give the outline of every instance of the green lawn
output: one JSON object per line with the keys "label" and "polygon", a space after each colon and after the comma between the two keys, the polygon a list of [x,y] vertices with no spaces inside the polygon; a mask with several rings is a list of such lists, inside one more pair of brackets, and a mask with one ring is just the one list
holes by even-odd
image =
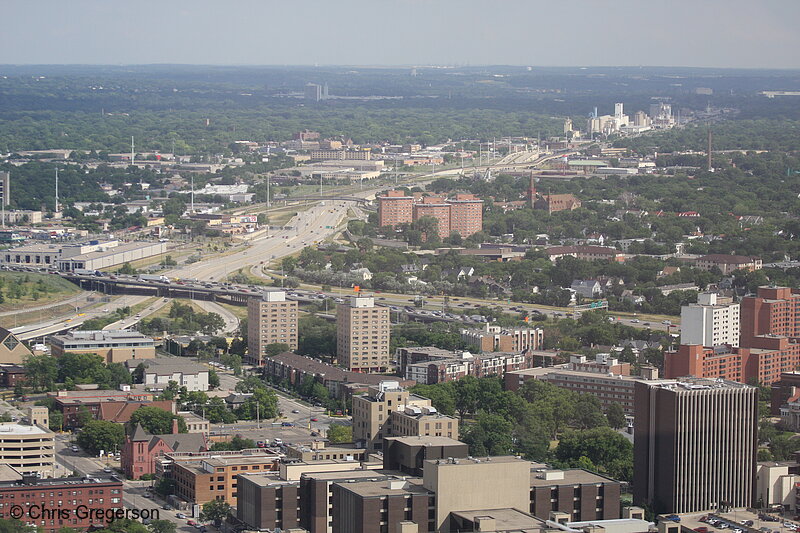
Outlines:
{"label": "green lawn", "polygon": [[18,272],[0,272],[0,292],[3,300],[0,304],[0,312],[16,310],[23,311],[27,308],[37,307],[65,300],[78,294],[82,291],[74,284],[56,275]]}

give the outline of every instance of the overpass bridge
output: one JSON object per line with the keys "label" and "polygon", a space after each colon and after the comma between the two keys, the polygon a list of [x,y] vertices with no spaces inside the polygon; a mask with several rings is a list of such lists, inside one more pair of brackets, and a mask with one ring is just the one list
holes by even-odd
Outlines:
{"label": "overpass bridge", "polygon": [[196,281],[182,281],[165,283],[138,279],[134,277],[115,276],[111,277],[68,273],[61,273],[60,276],[74,283],[84,290],[98,292],[110,295],[126,294],[172,298],[182,298],[204,300],[235,305],[246,306],[249,298],[260,295],[260,291],[234,285],[225,285]]}

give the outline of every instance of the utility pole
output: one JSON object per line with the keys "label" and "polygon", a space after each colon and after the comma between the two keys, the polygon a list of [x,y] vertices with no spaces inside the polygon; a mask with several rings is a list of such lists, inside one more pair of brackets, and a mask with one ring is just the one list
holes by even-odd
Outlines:
{"label": "utility pole", "polygon": [[8,179],[3,183],[3,191],[2,204],[0,204],[0,208],[2,209],[2,227],[5,228],[5,206],[10,187],[10,172],[6,175]]}
{"label": "utility pole", "polygon": [[709,124],[707,133],[708,137],[707,156],[707,168],[709,172],[713,171],[712,158],[712,133]]}
{"label": "utility pole", "polygon": [[[55,172],[55,210],[57,214],[59,211],[59,203],[58,182],[58,167],[56,167]],[[4,201],[5,203],[5,199],[4,197]]]}

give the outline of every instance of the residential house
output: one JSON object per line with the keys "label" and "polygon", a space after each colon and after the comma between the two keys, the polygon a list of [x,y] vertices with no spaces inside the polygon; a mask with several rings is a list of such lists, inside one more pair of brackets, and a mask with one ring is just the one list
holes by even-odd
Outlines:
{"label": "residential house", "polygon": [[358,280],[364,281],[368,281],[373,278],[373,274],[367,267],[362,267],[354,270],[350,270],[350,274],[356,276]]}
{"label": "residential house", "polygon": [[597,298],[601,296],[603,292],[603,290],[600,284],[597,280],[574,280],[571,285],[571,289],[584,298]]}

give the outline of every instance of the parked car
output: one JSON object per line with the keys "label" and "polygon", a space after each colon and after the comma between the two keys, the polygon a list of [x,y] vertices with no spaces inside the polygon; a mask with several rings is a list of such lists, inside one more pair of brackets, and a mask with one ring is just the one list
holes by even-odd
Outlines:
{"label": "parked car", "polygon": [[183,513],[180,512],[176,514],[176,517],[180,519],[184,519],[188,517]]}
{"label": "parked car", "polygon": [[187,525],[192,526],[196,526],[196,522],[193,520],[187,520]]}

